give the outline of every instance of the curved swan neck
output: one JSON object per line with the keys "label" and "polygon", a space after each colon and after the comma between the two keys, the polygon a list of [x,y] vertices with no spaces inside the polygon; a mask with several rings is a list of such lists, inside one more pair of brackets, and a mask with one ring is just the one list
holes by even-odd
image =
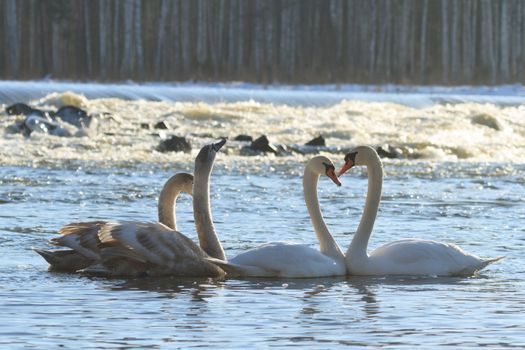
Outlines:
{"label": "curved swan neck", "polygon": [[197,172],[195,173],[193,189],[193,207],[195,224],[201,248],[210,256],[217,259],[226,260],[225,252],[216,234],[211,213],[210,202],[210,181],[211,167],[208,172]]}
{"label": "curved swan neck", "polygon": [[320,252],[335,259],[340,259],[343,255],[342,251],[330,233],[326,225],[320,209],[317,192],[317,186],[319,178],[319,175],[313,171],[307,166],[304,173],[303,180],[303,189],[306,206],[309,213],[312,224],[320,245]]}
{"label": "curved swan neck", "polygon": [[383,178],[383,171],[381,162],[378,156],[373,157],[369,157],[366,162],[368,177],[368,187],[364,210],[357,230],[347,251],[347,258],[351,257],[354,258],[361,256],[367,256],[367,245],[372,232],[380,202]]}
{"label": "curved swan neck", "polygon": [[185,179],[177,174],[171,177],[165,184],[163,188],[160,193],[158,203],[158,220],[165,225],[174,230],[177,230],[176,225],[176,201],[181,192],[183,191]]}

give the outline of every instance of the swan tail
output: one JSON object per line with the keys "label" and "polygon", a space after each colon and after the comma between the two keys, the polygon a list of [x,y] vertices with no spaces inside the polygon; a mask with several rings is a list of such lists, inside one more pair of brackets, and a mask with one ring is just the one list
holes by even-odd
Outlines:
{"label": "swan tail", "polygon": [[33,248],[33,250],[44,258],[50,265],[50,270],[63,271],[67,271],[74,272],[85,268],[92,264],[93,260],[82,255],[74,250],[45,250]]}
{"label": "swan tail", "polygon": [[503,259],[504,257],[505,256],[500,256],[498,257],[485,259],[480,265],[478,269],[478,271],[484,268],[490,264],[491,264]]}
{"label": "swan tail", "polygon": [[245,276],[249,275],[243,266],[236,265],[223,260],[218,259],[210,257],[207,257],[203,259],[219,267],[226,272],[226,273],[228,277],[238,277]]}
{"label": "swan tail", "polygon": [[475,274],[483,269],[487,266],[504,258],[504,256],[499,256],[501,257],[491,258],[481,260],[479,264],[470,266],[463,269],[452,275],[455,276],[461,276],[459,277],[470,276],[474,274]]}

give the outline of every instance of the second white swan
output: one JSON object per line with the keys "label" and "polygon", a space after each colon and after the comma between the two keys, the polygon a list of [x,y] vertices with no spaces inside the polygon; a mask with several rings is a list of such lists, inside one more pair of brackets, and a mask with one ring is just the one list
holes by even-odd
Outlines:
{"label": "second white swan", "polygon": [[251,277],[272,277],[305,278],[336,276],[341,276],[346,274],[344,255],[328,230],[322,216],[317,195],[317,185],[321,173],[327,176],[340,187],[340,183],[335,173],[335,168],[331,160],[323,156],[316,156],[309,161],[305,168],[303,179],[304,197],[309,214],[320,245],[320,250],[312,248],[307,245],[289,242],[275,242],[267,243],[242,253],[231,260],[209,259],[227,272],[228,276]]}
{"label": "second white swan", "polygon": [[501,259],[502,257],[484,259],[464,251],[456,245],[429,240],[407,239],[391,242],[376,249],[368,255],[367,250],[368,242],[371,235],[380,202],[383,178],[383,169],[381,161],[377,153],[373,148],[366,146],[359,146],[345,156],[345,163],[339,172],[338,177],[354,166],[366,166],[368,174],[368,191],[363,214],[356,232],[346,253],[346,263],[349,275],[420,275],[443,276],[468,276],[482,269],[491,263]]}

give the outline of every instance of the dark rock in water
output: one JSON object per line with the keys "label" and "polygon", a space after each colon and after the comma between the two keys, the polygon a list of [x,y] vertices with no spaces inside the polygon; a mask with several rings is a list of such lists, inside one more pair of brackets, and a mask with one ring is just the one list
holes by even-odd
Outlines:
{"label": "dark rock in water", "polygon": [[269,142],[268,138],[264,135],[262,135],[262,136],[253,141],[250,146],[250,149],[257,151],[266,152],[277,154],[278,152],[276,148],[272,145]]}
{"label": "dark rock in water", "polygon": [[161,141],[157,149],[161,152],[182,152],[189,153],[191,150],[191,145],[189,141],[184,137],[173,136],[168,139]]}
{"label": "dark rock in water", "polygon": [[10,125],[6,128],[6,132],[15,134],[18,133],[22,133],[25,137],[29,137],[32,131],[31,129],[30,129],[26,126],[24,121],[19,121],[15,123],[11,125]]}
{"label": "dark rock in water", "polygon": [[150,129],[150,125],[147,123],[140,123],[140,127],[143,129],[147,129],[148,130]]}
{"label": "dark rock in water", "polygon": [[319,135],[319,136],[313,139],[305,144],[307,146],[326,146],[326,143],[324,137],[321,135]]}
{"label": "dark rock in water", "polygon": [[161,121],[157,123],[154,126],[155,129],[161,129],[165,130],[170,129],[169,124],[165,121]]}
{"label": "dark rock in water", "polygon": [[215,136],[213,134],[205,132],[203,133],[194,133],[196,132],[190,134],[193,136],[199,138],[210,138],[215,139]]}
{"label": "dark rock in water", "polygon": [[28,105],[24,103],[17,103],[6,107],[6,113],[9,115],[24,115],[26,116],[30,114],[33,110],[33,108]]}
{"label": "dark rock in water", "polygon": [[67,105],[59,108],[59,110],[54,114],[57,116],[61,118],[66,118],[67,115],[74,115],[80,118],[87,117],[87,113],[83,110],[75,106]]}
{"label": "dark rock in water", "polygon": [[55,113],[55,117],[65,122],[75,126],[79,128],[84,128],[88,126],[91,122],[91,117],[83,110],[74,106],[63,106]]}
{"label": "dark rock in water", "polygon": [[292,145],[288,145],[287,148],[289,151],[289,152],[301,154],[301,155],[308,154],[315,154],[319,153],[319,150],[316,148],[308,147],[304,147],[306,146],[302,145],[290,144]]}
{"label": "dark rock in water", "polygon": [[284,145],[274,145],[270,143],[267,137],[263,135],[251,143],[250,146],[245,146],[240,149],[240,154],[249,156],[258,155],[262,153],[270,153],[274,154],[278,156],[282,156],[289,155],[293,153],[293,149],[288,147]]}
{"label": "dark rock in water", "polygon": [[50,121],[52,121],[51,116],[54,113],[50,111],[44,111],[37,109],[33,108],[30,106],[24,103],[17,103],[10,106],[6,107],[6,110],[7,114],[12,115],[22,115],[26,116],[33,115],[48,119]]}
{"label": "dark rock in water", "polygon": [[473,117],[472,117],[471,121],[473,124],[477,124],[485,126],[495,130],[500,131],[504,129],[504,128],[501,122],[494,116],[487,114],[481,114]]}
{"label": "dark rock in water", "polygon": [[389,158],[393,159],[400,158],[404,155],[401,149],[387,145],[385,146],[380,146],[376,148],[376,150],[378,154],[381,158]]}
{"label": "dark rock in water", "polygon": [[277,154],[280,156],[290,155],[294,152],[291,151],[293,150],[288,147],[284,145],[278,145],[276,146]]}
{"label": "dark rock in water", "polygon": [[[57,136],[72,136],[76,133],[63,124],[60,124],[60,119],[79,127],[89,124],[90,117],[83,111],[75,107],[65,108],[61,108],[56,114],[51,111],[44,111],[34,108],[22,103],[17,103],[6,108],[6,112],[13,115],[27,115],[23,122],[18,122],[8,128],[8,132],[16,132],[21,133],[25,136],[29,136],[33,133],[44,133]],[[76,123],[71,123],[68,119],[71,119],[71,113],[76,113]],[[51,115],[56,115],[56,118],[52,118]]]}
{"label": "dark rock in water", "polygon": [[45,133],[50,134],[54,134],[54,131],[60,128],[58,124],[43,117],[34,114],[30,114],[24,121],[21,127],[21,131],[25,136],[29,136],[33,132]]}
{"label": "dark rock in water", "polygon": [[253,140],[253,138],[251,136],[243,134],[239,134],[241,135],[237,135],[234,139],[234,141],[243,141],[252,142]]}

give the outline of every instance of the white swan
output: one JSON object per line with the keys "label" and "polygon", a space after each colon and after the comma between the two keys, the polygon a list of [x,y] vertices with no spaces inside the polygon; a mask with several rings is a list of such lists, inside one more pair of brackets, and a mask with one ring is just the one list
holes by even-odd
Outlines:
{"label": "white swan", "polygon": [[[222,270],[206,260],[209,255],[192,241],[180,233],[161,223],[129,221],[118,221],[114,222],[96,222],[94,226],[89,223],[74,224],[66,226],[65,234],[56,240],[82,254],[97,263],[96,272],[99,264],[103,266],[103,273],[113,275],[165,275],[188,276],[219,277],[225,275]],[[218,150],[227,142],[223,140],[218,143],[204,146],[199,153],[195,161],[195,180],[202,178],[204,187],[193,187],[193,194],[200,198],[206,191],[207,183]],[[159,200],[159,218],[176,227],[174,202],[180,191],[174,188],[172,183],[165,186]],[[210,231],[198,233],[204,244],[214,251],[222,250],[216,237],[208,237]],[[190,191],[186,183],[185,187],[179,183],[180,190]],[[91,229],[94,233],[84,234],[81,230]],[[203,210],[197,205],[198,210]],[[214,246],[217,242],[219,247]]]}
{"label": "white swan", "polygon": [[345,163],[339,172],[338,176],[342,175],[353,166],[366,166],[368,174],[368,191],[364,211],[357,230],[346,253],[346,262],[348,274],[353,275],[421,275],[444,276],[468,276],[484,268],[489,264],[498,260],[503,257],[483,259],[464,251],[456,245],[429,240],[407,239],[392,242],[378,248],[368,255],[367,250],[368,241],[372,232],[380,201],[383,178],[383,170],[381,161],[377,153],[373,148],[366,146],[361,146],[354,149],[345,156]]}
{"label": "white swan", "polygon": [[275,242],[267,243],[243,253],[230,260],[208,259],[224,269],[229,276],[254,277],[277,277],[300,278],[335,276],[341,276],[346,274],[344,256],[341,250],[331,235],[323,219],[317,196],[317,184],[321,174],[325,174],[340,187],[340,183],[335,173],[335,169],[331,160],[323,156],[316,156],[309,161],[305,169],[303,180],[305,202],[320,245],[320,251],[306,245],[288,242]]}

